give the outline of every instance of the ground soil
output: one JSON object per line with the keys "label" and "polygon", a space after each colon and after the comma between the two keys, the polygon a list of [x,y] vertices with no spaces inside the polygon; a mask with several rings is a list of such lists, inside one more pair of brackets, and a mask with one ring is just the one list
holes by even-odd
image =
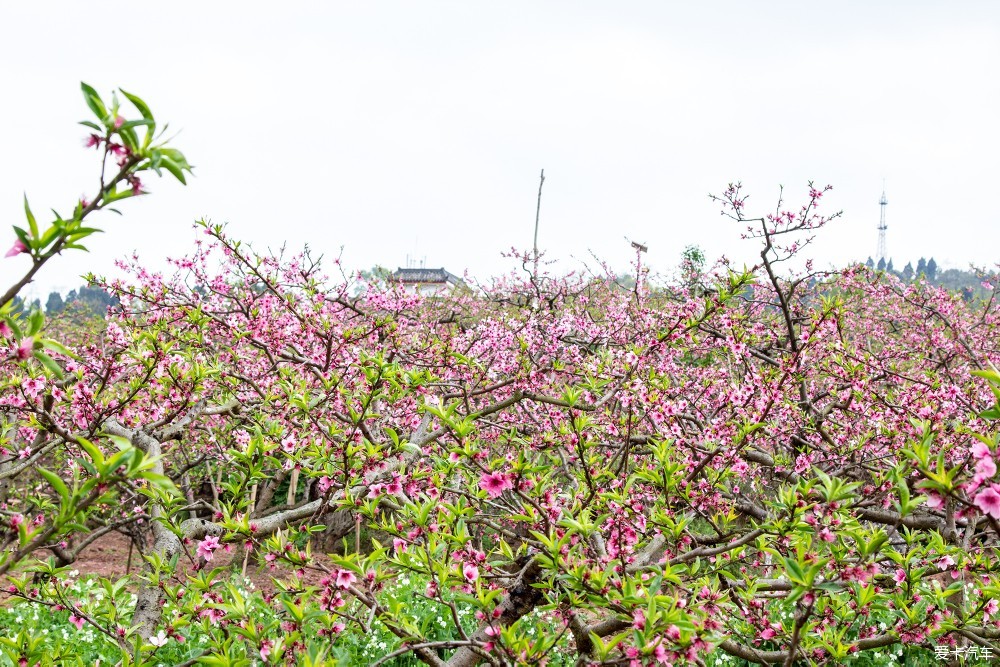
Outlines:
{"label": "ground soil", "polygon": [[[132,550],[130,568],[129,564],[129,540],[119,533],[110,533],[97,540],[81,553],[71,567],[79,571],[81,575],[93,575],[115,579],[140,572],[144,563],[136,549]],[[246,574],[254,584],[257,590],[271,591],[275,589],[273,578],[282,578],[292,573],[290,568],[278,566],[274,570],[258,565],[252,554],[247,563]],[[240,550],[234,549],[231,554],[219,549],[207,567],[215,568],[220,567],[235,566],[236,571],[242,571],[243,556]],[[317,585],[324,573],[308,570],[302,579],[308,584]],[[178,563],[179,574],[192,571],[194,567],[189,559],[182,556]],[[194,546],[189,549],[194,557]]]}

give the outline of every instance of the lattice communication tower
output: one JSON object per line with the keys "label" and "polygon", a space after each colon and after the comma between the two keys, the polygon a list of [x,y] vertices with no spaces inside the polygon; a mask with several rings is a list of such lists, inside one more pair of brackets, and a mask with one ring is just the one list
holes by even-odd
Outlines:
{"label": "lattice communication tower", "polygon": [[887,200],[884,188],[880,201],[880,219],[878,227],[878,244],[876,256],[878,260],[883,260],[888,261],[886,246],[886,231],[887,227],[886,220],[886,212]]}

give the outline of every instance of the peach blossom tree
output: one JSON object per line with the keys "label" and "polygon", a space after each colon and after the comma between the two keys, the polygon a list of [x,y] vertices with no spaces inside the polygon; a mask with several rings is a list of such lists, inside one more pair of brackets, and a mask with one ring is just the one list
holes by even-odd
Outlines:
{"label": "peach blossom tree", "polygon": [[[394,640],[375,664],[411,658],[436,667],[557,663],[566,649],[579,665],[707,664],[724,654],[758,664],[840,664],[898,646],[995,648],[1000,637],[996,557],[1000,496],[996,475],[998,315],[994,299],[970,302],[921,282],[908,284],[858,266],[823,273],[794,262],[831,217],[821,213],[829,189],[809,187],[801,205],[752,218],[740,186],[732,185],[715,200],[760,250],[758,264],[738,270],[721,263],[698,286],[640,284],[624,291],[610,274],[556,276],[529,269],[446,296],[423,297],[389,283],[365,283],[310,254],[261,254],[215,225],[202,224],[192,252],[168,274],[151,273],[137,257],[120,263],[128,278],[96,281],[120,299],[99,336],[37,349],[42,328],[6,312],[9,375],[0,394],[4,422],[5,546],[0,566],[12,596],[67,613],[72,626],[95,628],[128,664],[157,664],[171,645],[203,664],[337,664],[351,633],[387,632]],[[116,185],[76,208],[79,220],[116,195],[133,196],[138,171],[160,167],[183,177],[184,157],[152,144],[152,115],[131,97],[149,128],[146,140],[122,137],[135,127],[87,95],[101,121],[92,140],[108,160],[126,150]],[[74,598],[67,573],[83,550],[111,531],[126,534],[144,563],[135,576],[104,580],[103,600]],[[413,595],[440,612],[444,629],[423,627],[388,590],[402,578],[422,582]],[[249,568],[272,575],[272,590],[247,593],[228,578]],[[50,258],[35,227],[16,234],[35,265]],[[540,613],[550,631],[527,632],[526,620]],[[29,644],[16,645],[11,656],[39,660]],[[70,248],[78,226],[52,238]]]}

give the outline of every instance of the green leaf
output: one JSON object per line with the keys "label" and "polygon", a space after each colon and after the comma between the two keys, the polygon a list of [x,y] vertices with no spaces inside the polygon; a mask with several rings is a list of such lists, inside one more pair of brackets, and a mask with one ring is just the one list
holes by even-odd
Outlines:
{"label": "green leaf", "polygon": [[39,241],[39,245],[38,246],[39,250],[44,251],[58,236],[60,229],[54,225],[47,229]]}
{"label": "green leaf", "polygon": [[[125,185],[117,187],[114,192],[109,192],[105,197],[105,203],[111,203],[123,199],[135,196],[131,186]],[[107,210],[113,210],[112,208]]]}
{"label": "green leaf", "polygon": [[120,92],[133,104],[143,117],[144,120],[149,121],[153,121],[153,115],[147,104],[140,98],[133,94],[129,93],[123,89],[119,88]]}
{"label": "green leaf", "polygon": [[35,310],[29,315],[28,326],[26,333],[27,336],[34,336],[41,330],[44,324],[44,315],[41,310]]}
{"label": "green leaf", "polygon": [[70,492],[67,486],[59,476],[52,472],[43,468],[38,468],[38,473],[45,478],[52,487],[60,496],[64,503],[68,504],[70,499]]}
{"label": "green leaf", "polygon": [[179,490],[169,477],[149,471],[142,471],[136,477],[149,481],[150,485],[168,494],[180,497],[181,494]]}
{"label": "green leaf", "polygon": [[104,122],[108,117],[108,112],[103,102],[95,89],[81,81],[81,88],[88,106],[100,121]]}
{"label": "green leaf", "polygon": [[878,530],[877,532],[866,540],[858,543],[864,555],[868,555],[878,553],[881,549],[881,548],[889,539],[888,535],[883,530]]}
{"label": "green leaf", "polygon": [[971,375],[984,378],[985,379],[992,384],[1000,385],[1000,373],[995,369],[990,369],[986,370],[976,370],[970,371]]}
{"label": "green leaf", "polygon": [[105,132],[104,128],[101,127],[95,123],[91,121],[81,121],[78,123],[94,130],[98,132]]}
{"label": "green leaf", "polygon": [[16,237],[26,245],[26,246],[31,247],[28,232],[21,228],[17,226],[12,226]]}
{"label": "green leaf", "polygon": [[606,660],[612,649],[620,643],[627,637],[627,633],[621,633],[611,638],[608,642],[604,642],[603,639],[594,633],[590,633],[590,637],[594,647],[595,653],[595,657],[602,660]]}
{"label": "green leaf", "polygon": [[80,240],[94,233],[102,233],[102,230],[90,228],[80,228],[71,234],[67,235],[66,240],[68,244],[75,244]]}
{"label": "green leaf", "polygon": [[979,413],[979,417],[986,420],[996,420],[1000,419],[1000,406],[994,406],[994,407]]}
{"label": "green leaf", "polygon": [[120,130],[129,129],[141,126],[148,126],[152,124],[152,121],[143,119],[137,120],[128,121],[122,124]]}
{"label": "green leaf", "polygon": [[70,349],[58,341],[50,338],[43,338],[40,342],[45,349],[65,355],[71,359],[79,359],[80,357]]}
{"label": "green leaf", "polygon": [[130,447],[129,448],[118,452],[108,459],[105,465],[108,472],[115,473],[119,467],[124,465],[127,469],[126,461],[132,457],[133,452],[140,453],[138,451]]}
{"label": "green leaf", "polygon": [[169,158],[184,170],[189,172],[191,171],[191,167],[183,153],[177,149],[164,147],[159,149],[157,151],[161,156]]}
{"label": "green leaf", "polygon": [[79,437],[77,441],[80,447],[85,451],[96,466],[99,467],[103,466],[105,458],[101,451],[95,445],[85,438]]}
{"label": "green leaf", "polygon": [[111,434],[105,434],[105,438],[106,437],[113,442],[120,451],[124,451],[132,448],[132,442],[127,438],[122,436]]}
{"label": "green leaf", "polygon": [[126,122],[118,130],[118,135],[126,147],[133,152],[137,152],[139,147],[138,144],[138,138],[134,130]]}
{"label": "green leaf", "polygon": [[25,192],[24,197],[24,207],[26,216],[31,234],[31,238],[36,244],[39,238],[40,237],[36,220],[30,209],[26,194]]}
{"label": "green leaf", "polygon": [[47,354],[39,350],[35,350],[32,355],[49,371],[58,378],[62,378],[64,374],[62,368]]}
{"label": "green leaf", "polygon": [[153,138],[155,130],[155,123],[152,112],[142,99],[121,89],[119,89],[126,98],[133,104],[143,117],[143,121],[131,121],[137,124],[145,124],[147,128],[143,143],[143,149],[147,148],[151,142]]}
{"label": "green leaf", "polygon": [[177,180],[186,185],[186,181],[181,166],[168,157],[164,156],[160,158],[160,165],[172,174]]}
{"label": "green leaf", "polygon": [[4,319],[11,328],[14,334],[15,340],[19,340],[23,338],[23,333],[21,328],[16,318],[12,317],[5,317]]}

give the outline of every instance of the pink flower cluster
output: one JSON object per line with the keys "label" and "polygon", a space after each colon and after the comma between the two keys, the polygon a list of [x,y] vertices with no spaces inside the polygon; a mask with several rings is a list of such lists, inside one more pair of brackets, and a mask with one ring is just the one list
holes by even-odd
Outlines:
{"label": "pink flower cluster", "polygon": [[492,473],[485,473],[480,477],[479,484],[480,488],[487,492],[490,498],[494,498],[498,497],[505,491],[513,488],[513,483],[510,478],[510,475],[493,471]]}

